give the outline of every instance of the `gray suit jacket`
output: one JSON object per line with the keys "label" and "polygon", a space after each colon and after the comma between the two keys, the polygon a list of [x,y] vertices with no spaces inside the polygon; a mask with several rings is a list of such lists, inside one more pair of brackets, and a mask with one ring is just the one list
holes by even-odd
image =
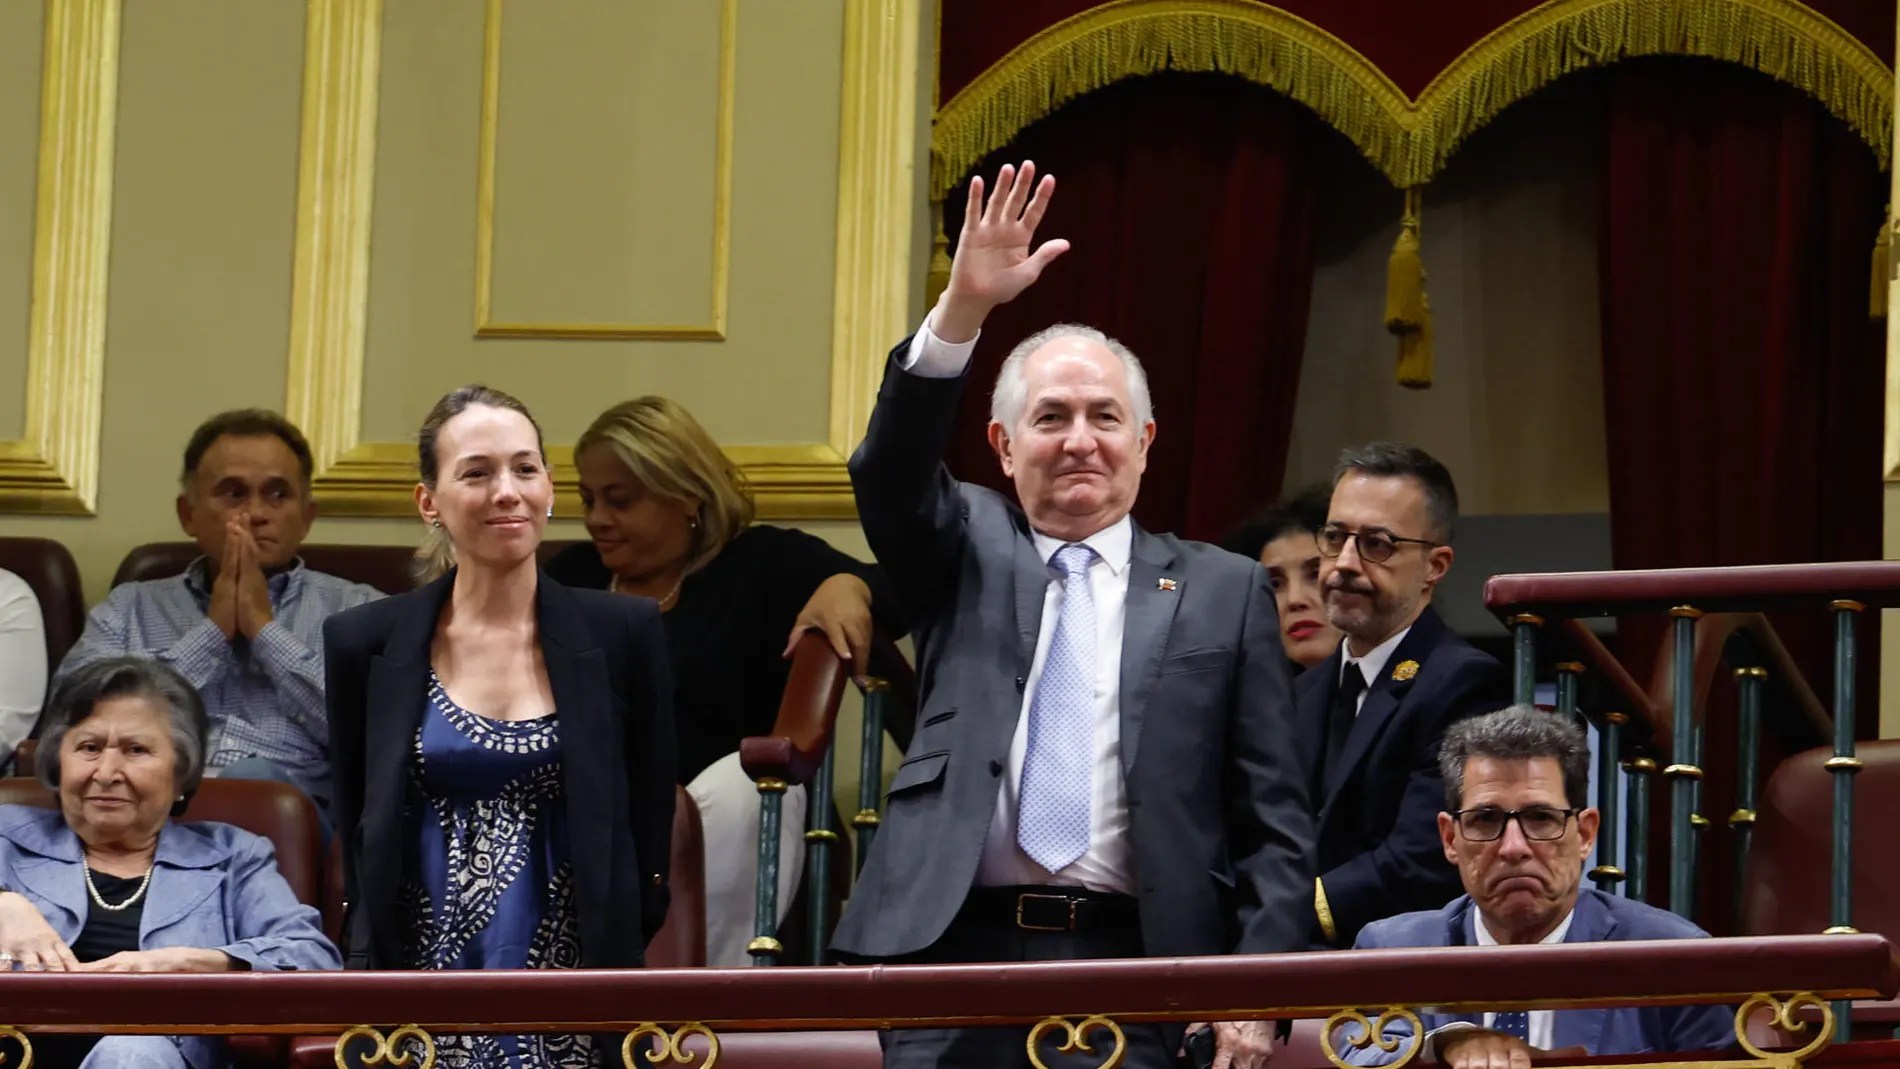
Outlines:
{"label": "gray suit jacket", "polygon": [[[1313,821],[1306,784],[1317,741],[1296,729],[1273,597],[1264,570],[1256,563],[1203,544],[1145,532],[1134,528],[1120,679],[1121,754],[1144,947],[1151,956],[1283,951],[1305,948],[1313,890]],[[1025,516],[993,491],[957,483],[941,465],[963,381],[916,377],[890,365],[865,440],[850,464],[863,527],[914,629],[921,691],[916,733],[892,785],[881,828],[835,938],[837,949],[862,958],[889,958],[922,950],[942,937],[975,879],[1034,656],[1049,571],[1035,550]]]}

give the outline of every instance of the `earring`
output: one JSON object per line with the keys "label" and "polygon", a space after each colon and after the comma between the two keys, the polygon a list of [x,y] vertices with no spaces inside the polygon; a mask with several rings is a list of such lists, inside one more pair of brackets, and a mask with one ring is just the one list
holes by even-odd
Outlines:
{"label": "earring", "polygon": [[547,510],[547,518],[550,519],[554,518],[555,512],[554,506],[551,503]]}
{"label": "earring", "polygon": [[433,528],[439,529],[442,527],[442,523],[438,516],[430,521]]}

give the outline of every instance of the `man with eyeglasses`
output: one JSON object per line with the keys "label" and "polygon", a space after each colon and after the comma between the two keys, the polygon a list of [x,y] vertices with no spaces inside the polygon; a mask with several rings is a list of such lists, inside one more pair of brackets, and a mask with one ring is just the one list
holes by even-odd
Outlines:
{"label": "man with eyeglasses", "polygon": [[[1682,918],[1640,902],[1581,888],[1581,873],[1598,831],[1599,811],[1576,804],[1586,799],[1590,754],[1583,730],[1560,715],[1521,705],[1462,721],[1448,731],[1439,754],[1447,810],[1436,815],[1443,856],[1455,866],[1466,893],[1439,910],[1409,913],[1373,923],[1361,931],[1355,948],[1489,946],[1704,937],[1706,933]],[[1575,1057],[1724,1049],[1733,1043],[1733,1007],[1693,1005],[1469,1013],[1421,1012],[1420,1019],[1427,1031],[1420,1059],[1441,1061],[1455,1069],[1528,1069],[1532,1054],[1556,1051]],[[1412,1043],[1409,1023],[1388,1021],[1383,1031],[1389,1051],[1374,1043],[1354,1048],[1351,1028],[1334,1037],[1342,1057],[1356,1065],[1380,1065],[1398,1061]]]}
{"label": "man with eyeglasses", "polygon": [[1342,453],[1325,524],[1317,533],[1326,618],[1346,637],[1332,657],[1299,676],[1295,686],[1299,722],[1319,740],[1320,758],[1309,789],[1318,809],[1317,878],[1314,889],[1313,942],[1319,946],[1348,947],[1362,926],[1385,916],[1443,905],[1458,893],[1457,874],[1443,863],[1433,822],[1442,788],[1436,760],[1439,741],[1452,722],[1503,706],[1510,696],[1503,667],[1452,632],[1431,606],[1436,587],[1452,566],[1457,497],[1452,477],[1441,463],[1415,446],[1377,442]]}

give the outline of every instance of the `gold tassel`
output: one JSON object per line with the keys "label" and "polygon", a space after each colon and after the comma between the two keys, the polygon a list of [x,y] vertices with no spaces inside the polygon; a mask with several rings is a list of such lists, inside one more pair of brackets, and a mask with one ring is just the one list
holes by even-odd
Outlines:
{"label": "gold tassel", "polygon": [[1396,375],[1399,386],[1415,389],[1425,389],[1432,385],[1435,342],[1429,302],[1421,295],[1421,319],[1418,327],[1398,334],[1399,347]]}
{"label": "gold tassel", "polygon": [[1870,282],[1870,296],[1869,313],[1872,318],[1883,319],[1887,317],[1891,274],[1892,232],[1891,215],[1884,217],[1873,249]]}
{"label": "gold tassel", "polygon": [[948,252],[948,241],[944,226],[942,200],[937,200],[934,205],[936,228],[926,279],[925,305],[927,309],[933,307],[949,283],[952,266],[952,262]]}
{"label": "gold tassel", "polygon": [[1425,276],[1420,252],[1419,211],[1420,196],[1417,186],[1404,189],[1404,206],[1400,230],[1388,262],[1385,326],[1395,334],[1418,329],[1424,314],[1424,288]]}

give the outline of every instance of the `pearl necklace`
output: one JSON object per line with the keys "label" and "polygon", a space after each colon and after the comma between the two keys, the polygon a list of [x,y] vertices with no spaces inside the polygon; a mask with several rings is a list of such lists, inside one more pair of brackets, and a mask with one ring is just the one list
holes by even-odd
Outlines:
{"label": "pearl necklace", "polygon": [[99,908],[113,912],[125,910],[140,900],[148,888],[155,866],[149,867],[135,891],[123,901],[115,905],[107,903],[101,895],[94,882],[91,869],[88,864],[84,869],[86,886],[92,900]]}

